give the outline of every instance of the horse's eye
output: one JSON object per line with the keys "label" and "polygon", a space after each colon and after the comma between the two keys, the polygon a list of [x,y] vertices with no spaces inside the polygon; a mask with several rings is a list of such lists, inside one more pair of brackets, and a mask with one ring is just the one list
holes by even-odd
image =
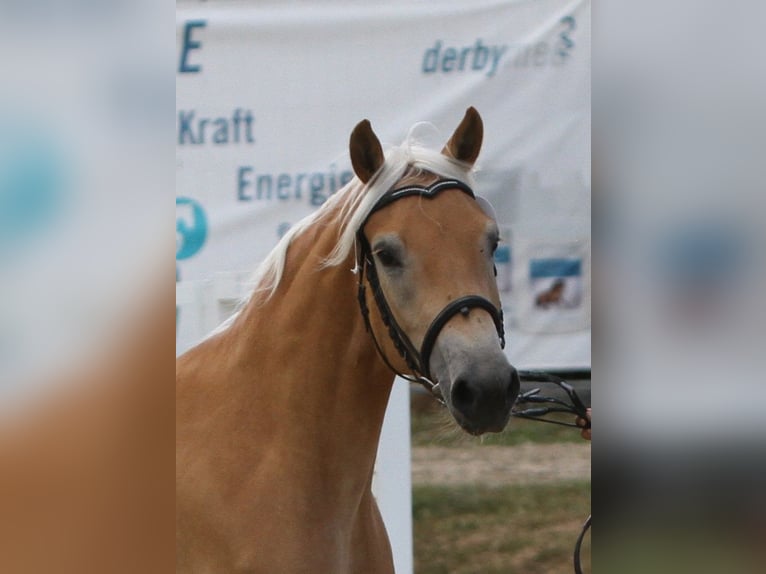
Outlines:
{"label": "horse's eye", "polygon": [[402,267],[402,263],[397,254],[391,250],[386,248],[381,248],[374,252],[377,258],[384,267],[391,268],[398,268]]}

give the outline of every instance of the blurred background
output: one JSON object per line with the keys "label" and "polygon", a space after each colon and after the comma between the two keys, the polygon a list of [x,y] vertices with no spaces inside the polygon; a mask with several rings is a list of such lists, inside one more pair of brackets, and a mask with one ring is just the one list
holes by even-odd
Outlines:
{"label": "blurred background", "polygon": [[[105,2],[10,0],[0,3],[0,474],[0,571],[53,572],[37,550],[44,540],[60,572],[170,571],[173,555],[172,505],[172,471],[173,459],[172,358],[234,309],[246,276],[291,224],[312,211],[347,179],[346,141],[353,124],[367,116],[385,144],[399,144],[415,122],[428,121],[417,133],[428,144],[440,145],[471,104],[484,116],[486,137],[476,189],[494,204],[506,237],[497,261],[508,329],[509,355],[516,366],[565,372],[596,410],[594,568],[606,572],[762,572],[766,531],[764,387],[764,145],[766,74],[761,28],[765,18],[763,2],[619,1],[597,4],[547,0],[466,2],[260,1]],[[398,441],[407,434],[406,460],[394,468],[412,480],[404,498],[411,510],[411,554],[402,558],[417,572],[570,572],[572,545],[591,506],[591,446],[574,430],[514,420],[506,433],[479,441],[459,434],[431,401],[408,389],[398,396]],[[70,517],[90,508],[87,533],[101,532],[102,547],[148,563],[94,561],[92,544],[78,545]],[[175,262],[171,270],[170,197],[175,194]],[[146,500],[154,500],[151,537],[146,535]],[[144,381],[138,402],[122,391]],[[135,522],[113,519],[134,507]],[[71,505],[52,506],[52,492]],[[121,481],[104,472],[119,465]],[[590,572],[590,534],[584,563]]]}
{"label": "blurred background", "polygon": [[174,445],[173,376],[174,334],[172,245],[175,60],[173,4],[142,1],[0,1],[0,400],[0,569],[9,573],[171,572],[174,562]]}
{"label": "blurred background", "polygon": [[593,401],[600,431],[593,454],[596,516],[600,515],[595,563],[608,572],[747,572],[763,570],[765,510],[764,475],[766,424],[761,408],[765,398],[763,336],[765,271],[764,190],[763,134],[766,69],[758,39],[766,8],[762,2],[617,2],[602,5],[594,17],[594,137],[593,268],[595,333],[593,375],[600,382]]}
{"label": "blurred background", "polygon": [[173,6],[149,9],[150,3],[110,1],[98,4],[76,1],[37,1],[0,3],[0,48],[3,76],[0,98],[0,349],[0,400],[7,405],[15,393],[54,379],[64,366],[90,359],[110,338],[119,336],[119,326],[144,306],[157,287],[171,247],[167,221],[172,212],[170,195],[174,185],[173,165],[174,45],[168,27],[172,24]]}

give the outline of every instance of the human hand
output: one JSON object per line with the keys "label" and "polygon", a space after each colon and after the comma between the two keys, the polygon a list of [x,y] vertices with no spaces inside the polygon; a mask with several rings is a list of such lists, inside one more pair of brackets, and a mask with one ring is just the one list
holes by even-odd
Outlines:
{"label": "human hand", "polygon": [[588,407],[587,412],[587,418],[577,417],[575,423],[577,426],[582,428],[581,435],[585,440],[591,440],[591,415],[592,409]]}

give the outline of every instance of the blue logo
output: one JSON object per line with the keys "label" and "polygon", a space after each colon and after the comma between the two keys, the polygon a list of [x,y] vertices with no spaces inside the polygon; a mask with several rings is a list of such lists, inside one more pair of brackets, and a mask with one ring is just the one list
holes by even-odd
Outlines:
{"label": "blue logo", "polygon": [[67,189],[65,168],[61,152],[51,136],[43,130],[12,121],[0,120],[0,255],[12,253],[38,236],[40,232],[49,230],[61,214]]}
{"label": "blue logo", "polygon": [[208,233],[207,218],[203,209],[198,202],[190,198],[178,197],[176,201],[176,259],[181,260],[190,258],[200,251],[206,241]]}
{"label": "blue logo", "polygon": [[682,225],[661,237],[657,246],[658,266],[665,279],[685,288],[693,286],[702,287],[710,287],[724,284],[742,274],[749,257],[749,239],[744,231],[723,221],[703,220]]}

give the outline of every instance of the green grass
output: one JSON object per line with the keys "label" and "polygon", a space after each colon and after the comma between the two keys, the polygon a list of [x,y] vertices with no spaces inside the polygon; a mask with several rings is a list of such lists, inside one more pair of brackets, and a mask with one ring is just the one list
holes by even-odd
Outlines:
{"label": "green grass", "polygon": [[[573,548],[583,522],[590,512],[590,480],[542,484],[509,485],[504,487],[472,486],[436,486],[416,485],[413,489],[415,574],[571,574]],[[428,397],[418,398],[412,400],[411,433],[413,446],[442,446],[471,449],[485,445],[512,446],[524,443],[549,444],[562,442],[584,444],[578,429],[514,418],[502,433],[473,437],[461,430],[446,410]],[[583,564],[585,572],[590,572],[590,533],[583,544]],[[574,417],[565,417],[560,419],[572,423]]]}
{"label": "green grass", "polygon": [[[563,442],[583,443],[579,429],[517,418],[513,418],[503,432],[474,437],[461,430],[446,409],[428,397],[426,400],[413,402],[411,421],[412,446],[442,446],[469,447],[473,445],[487,445],[510,446],[526,443],[548,444]],[[574,422],[574,417],[562,415],[558,417],[561,421]]]}
{"label": "green grass", "polygon": [[728,521],[717,524],[696,524],[689,521],[685,524],[669,525],[657,522],[637,527],[624,523],[606,532],[603,546],[599,551],[599,562],[604,571],[617,574],[671,573],[676,574],[753,574],[764,571],[766,552],[763,547],[763,534],[756,529],[740,531]]}
{"label": "green grass", "polygon": [[[551,574],[572,572],[572,549],[583,522],[590,511],[590,482],[567,482],[549,485],[518,485],[496,488],[475,486],[453,487],[415,486],[413,490],[413,504],[416,574]],[[583,562],[586,572],[590,570],[590,534],[583,548]]]}

